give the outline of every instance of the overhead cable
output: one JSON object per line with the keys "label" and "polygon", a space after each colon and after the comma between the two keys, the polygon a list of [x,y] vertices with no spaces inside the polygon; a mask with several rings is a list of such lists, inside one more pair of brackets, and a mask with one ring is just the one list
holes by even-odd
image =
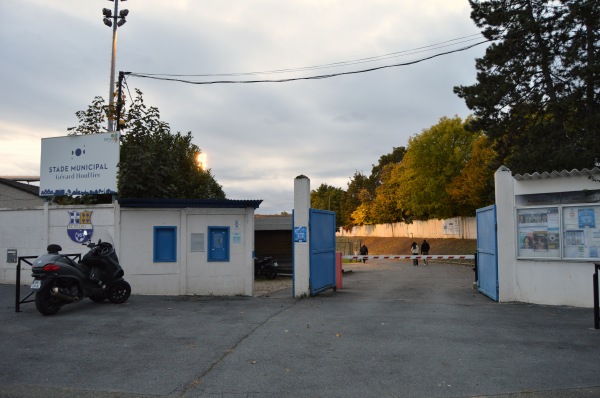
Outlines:
{"label": "overhead cable", "polygon": [[304,80],[314,80],[330,78],[339,76],[363,73],[389,68],[412,65],[442,56],[467,50],[482,44],[492,41],[493,40],[485,40],[457,49],[436,54],[416,60],[388,65],[381,66],[360,70],[312,76],[280,79],[246,80],[226,80],[204,81],[198,81],[168,77],[168,75],[160,75],[129,72],[125,73],[131,76],[159,80],[179,82],[183,83],[200,85],[217,84],[237,84],[260,83],[280,83]]}
{"label": "overhead cable", "polygon": [[430,45],[420,47],[412,49],[395,52],[378,56],[367,57],[353,60],[336,62],[322,65],[294,68],[289,68],[266,71],[235,73],[203,74],[177,74],[139,73],[148,76],[175,77],[204,77],[227,76],[259,75],[285,73],[339,67],[370,62],[374,62],[402,56],[412,55],[428,51],[440,50],[439,49],[480,40],[482,37],[480,33],[470,35],[461,37]]}

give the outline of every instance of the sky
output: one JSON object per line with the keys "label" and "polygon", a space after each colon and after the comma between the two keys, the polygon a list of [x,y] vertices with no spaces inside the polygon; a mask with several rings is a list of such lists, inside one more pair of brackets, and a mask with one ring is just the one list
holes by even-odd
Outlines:
{"label": "sky", "polygon": [[[206,155],[209,168],[229,199],[263,199],[257,214],[277,214],[293,210],[294,178],[302,174],[309,178],[311,190],[325,184],[345,189],[355,171],[370,175],[373,164],[396,147],[408,145],[409,138],[438,123],[441,117],[467,117],[470,113],[463,100],[453,93],[453,86],[476,83],[475,59],[483,56],[487,43],[462,51],[455,51],[483,40],[470,17],[468,0],[252,0],[226,1],[172,0],[129,0],[118,2],[119,9],[129,9],[126,23],[118,29],[116,70],[142,74],[211,75],[178,78],[197,81],[292,79],[351,72],[412,62],[435,56],[417,63],[321,79],[243,84],[190,84],[130,76],[125,80],[130,93],[141,89],[146,105],[158,107],[162,120],[169,123],[173,132],[192,133],[195,142]],[[40,175],[41,138],[67,136],[67,128],[79,124],[75,112],[87,109],[96,95],[108,100],[113,30],[102,23],[102,8],[114,9],[114,3],[107,0],[21,0],[0,2],[0,50],[0,176]]]}

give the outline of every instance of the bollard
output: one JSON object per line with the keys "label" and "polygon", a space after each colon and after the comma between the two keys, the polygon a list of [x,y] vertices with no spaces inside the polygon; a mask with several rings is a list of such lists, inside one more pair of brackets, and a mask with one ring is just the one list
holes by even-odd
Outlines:
{"label": "bollard", "polygon": [[478,254],[476,251],[474,254],[474,265],[473,270],[475,275],[474,276],[475,279],[472,285],[473,290],[477,290],[478,288]]}
{"label": "bollard", "polygon": [[595,266],[595,270],[593,280],[594,305],[594,329],[600,329],[600,308],[599,289],[598,272],[600,269],[600,264],[596,263]]}
{"label": "bollard", "polygon": [[342,264],[342,252],[336,252],[336,286],[336,290],[342,288],[342,277],[343,273]]}

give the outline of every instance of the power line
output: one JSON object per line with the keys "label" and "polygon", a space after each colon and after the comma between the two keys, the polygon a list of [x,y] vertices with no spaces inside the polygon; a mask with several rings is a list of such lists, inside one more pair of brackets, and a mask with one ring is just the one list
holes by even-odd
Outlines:
{"label": "power line", "polygon": [[141,74],[149,76],[178,77],[204,77],[227,76],[259,75],[268,74],[284,73],[331,68],[378,61],[426,52],[457,45],[472,42],[481,39],[481,34],[478,33],[449,40],[439,43],[424,46],[412,49],[395,52],[378,56],[368,57],[347,61],[336,62],[322,65],[294,68],[289,68],[266,71],[235,73],[203,74],[164,74],[148,73],[138,72]]}
{"label": "power line", "polygon": [[[200,85],[217,84],[237,84],[260,83],[279,83],[303,80],[314,80],[330,78],[345,75],[364,73],[389,68],[412,65],[442,56],[467,50],[482,44],[492,41],[493,40],[485,40],[457,49],[436,54],[416,60],[407,62],[381,66],[355,71],[342,72],[329,74],[305,77],[278,79],[248,80],[226,80],[204,81],[198,81],[182,79],[166,76],[179,76],[177,75],[165,75],[149,74],[130,72],[124,72],[131,76],[159,80],[179,82],[183,83]],[[207,76],[205,75],[181,75],[184,76]],[[296,70],[303,70],[302,67]]]}

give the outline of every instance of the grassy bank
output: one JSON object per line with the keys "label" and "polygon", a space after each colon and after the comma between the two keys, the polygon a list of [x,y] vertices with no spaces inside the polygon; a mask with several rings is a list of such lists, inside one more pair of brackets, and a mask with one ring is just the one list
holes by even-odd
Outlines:
{"label": "grassy bank", "polygon": [[[410,247],[413,241],[420,245],[424,238],[393,238],[371,237],[352,237],[350,238],[342,238],[340,239],[352,241],[354,247],[358,247],[360,243],[365,243],[371,255],[382,254],[410,254]],[[474,254],[476,251],[476,240],[464,239],[426,239],[431,246],[429,254],[444,254],[448,255],[453,254]]]}

